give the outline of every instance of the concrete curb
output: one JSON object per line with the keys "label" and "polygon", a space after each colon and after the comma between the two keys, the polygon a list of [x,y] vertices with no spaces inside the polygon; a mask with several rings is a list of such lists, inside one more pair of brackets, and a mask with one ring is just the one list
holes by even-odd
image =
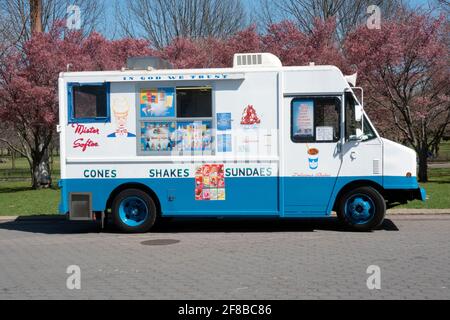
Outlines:
{"label": "concrete curb", "polygon": [[387,215],[435,215],[450,214],[450,208],[446,208],[448,209],[391,209],[387,210]]}
{"label": "concrete curb", "polygon": [[[387,216],[398,215],[418,215],[422,216],[433,215],[450,215],[450,208],[445,209],[391,209],[387,210]],[[0,222],[13,221],[21,222],[34,221],[63,221],[67,219],[65,215],[37,215],[35,216],[0,216]],[[332,216],[335,216],[335,213],[332,213]]]}
{"label": "concrete curb", "polygon": [[64,215],[37,215],[35,216],[0,216],[0,222],[9,221],[18,221],[22,222],[31,221],[61,221],[66,220],[66,216]]}

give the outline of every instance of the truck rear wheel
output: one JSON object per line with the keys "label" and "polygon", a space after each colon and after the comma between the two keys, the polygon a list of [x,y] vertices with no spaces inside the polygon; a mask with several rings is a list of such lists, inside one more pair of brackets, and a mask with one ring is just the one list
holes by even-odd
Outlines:
{"label": "truck rear wheel", "polygon": [[132,233],[141,233],[146,232],[154,225],[157,215],[157,211],[155,203],[149,195],[143,191],[138,189],[126,189],[118,194],[113,201],[112,206],[112,212],[114,224],[123,232]]}
{"label": "truck rear wheel", "polygon": [[375,189],[371,187],[358,187],[344,194],[340,199],[337,212],[338,216],[341,221],[355,230],[360,231],[369,231],[379,226],[383,222],[386,210],[386,204],[384,199],[380,193]]}

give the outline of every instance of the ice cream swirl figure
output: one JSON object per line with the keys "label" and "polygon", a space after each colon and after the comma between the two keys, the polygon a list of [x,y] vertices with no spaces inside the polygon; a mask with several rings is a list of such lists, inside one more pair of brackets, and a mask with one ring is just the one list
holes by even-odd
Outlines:
{"label": "ice cream swirl figure", "polygon": [[128,117],[129,111],[129,105],[126,99],[119,98],[114,100],[112,106],[114,117],[116,121],[116,131],[108,135],[107,137],[136,137],[136,135],[128,131],[127,126]]}

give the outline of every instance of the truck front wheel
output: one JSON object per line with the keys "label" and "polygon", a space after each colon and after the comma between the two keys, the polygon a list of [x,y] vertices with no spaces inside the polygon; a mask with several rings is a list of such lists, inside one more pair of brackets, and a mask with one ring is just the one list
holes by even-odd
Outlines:
{"label": "truck front wheel", "polygon": [[383,222],[386,210],[386,204],[384,199],[380,193],[375,189],[371,187],[359,187],[345,193],[340,199],[338,207],[337,214],[340,220],[353,229],[359,231],[367,231],[372,230],[377,227]]}
{"label": "truck front wheel", "polygon": [[132,233],[141,233],[146,232],[154,225],[157,215],[157,211],[155,203],[149,195],[143,191],[138,189],[126,189],[118,194],[113,201],[112,206],[112,212],[114,224],[123,232]]}

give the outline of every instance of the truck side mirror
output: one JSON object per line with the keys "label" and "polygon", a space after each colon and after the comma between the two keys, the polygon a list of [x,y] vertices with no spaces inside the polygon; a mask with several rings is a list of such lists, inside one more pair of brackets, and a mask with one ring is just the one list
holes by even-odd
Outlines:
{"label": "truck side mirror", "polygon": [[361,105],[355,104],[355,121],[357,122],[361,122],[363,114],[363,111]]}

